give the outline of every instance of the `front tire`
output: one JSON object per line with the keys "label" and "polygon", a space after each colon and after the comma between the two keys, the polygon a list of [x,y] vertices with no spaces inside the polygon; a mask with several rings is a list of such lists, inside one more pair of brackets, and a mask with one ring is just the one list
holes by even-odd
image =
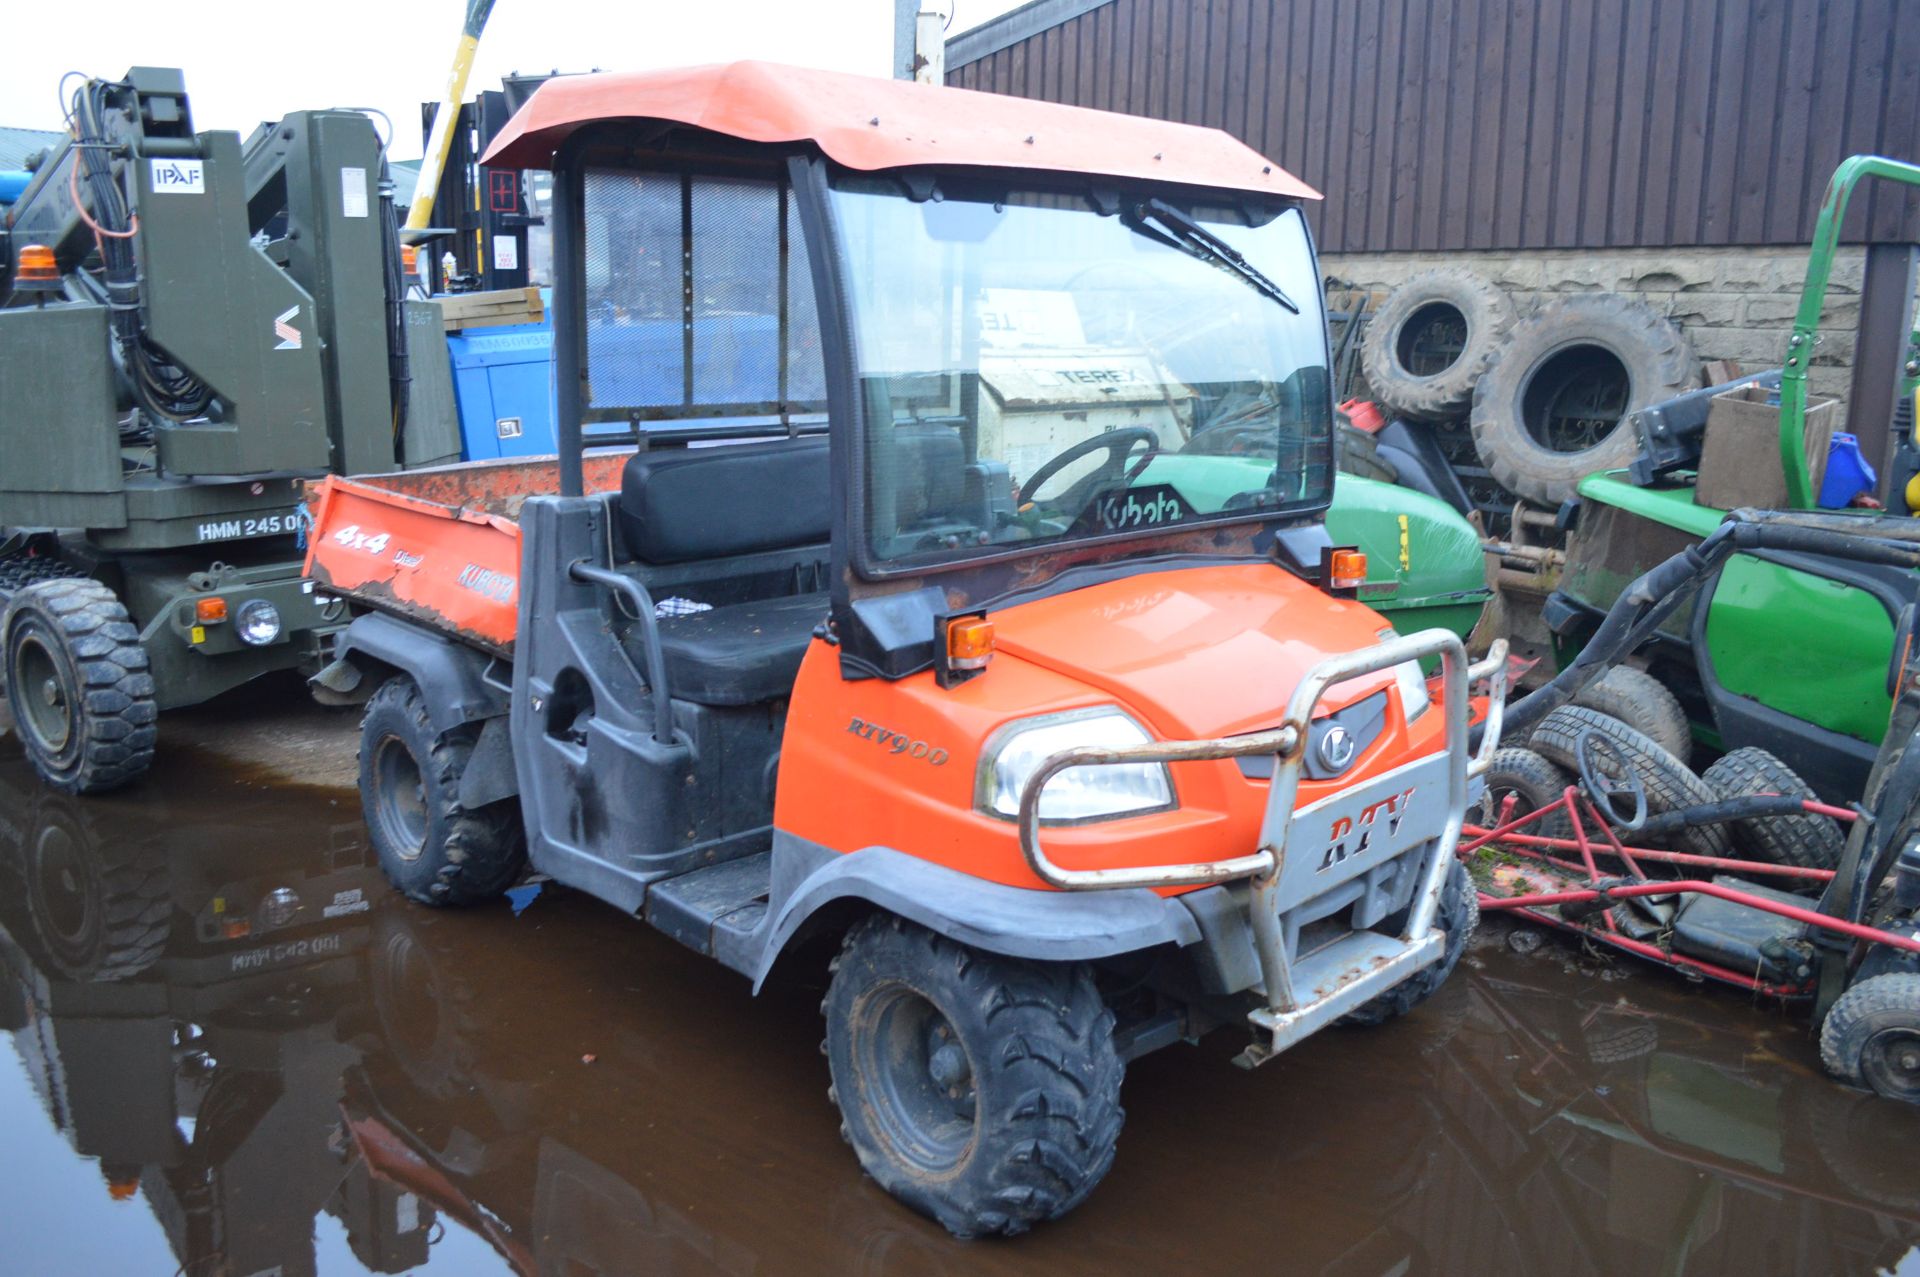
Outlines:
{"label": "front tire", "polygon": [[95,580],[70,578],[38,581],[17,592],[5,613],[5,687],[15,725],[32,766],[50,788],[67,794],[96,795],[123,787],[145,773],[152,763],[157,732],[157,709],[148,655],[124,605],[113,591]]}
{"label": "front tire", "polygon": [[[1433,996],[1453,972],[1479,919],[1478,893],[1464,864],[1456,860],[1449,868],[1436,911],[1434,925],[1447,933],[1441,961],[1427,966],[1392,989],[1366,1002],[1342,1018],[1341,1023],[1370,1028],[1407,1014]],[[1383,924],[1389,930],[1404,926],[1407,915],[1405,911]]]}
{"label": "front tire", "polygon": [[1086,965],[1026,961],[977,951],[891,915],[875,915],[853,928],[832,965],[834,974],[824,1006],[833,1098],[843,1115],[842,1131],[867,1173],[888,1192],[961,1237],[1020,1234],[1035,1223],[1065,1214],[1086,1197],[1110,1169],[1124,1116],[1118,1097],[1124,1067],[1112,1044],[1113,1020]]}
{"label": "front tire", "polygon": [[369,832],[382,869],[394,886],[410,899],[432,906],[467,905],[495,897],[514,884],[524,870],[526,850],[516,802],[508,800],[469,810],[459,802],[460,780],[478,737],[478,726],[469,723],[442,733],[434,729],[418,686],[406,676],[395,676],[369,699],[363,720],[359,761],[359,787]]}
{"label": "front tire", "polygon": [[1864,979],[1845,991],[1835,1002],[1821,1026],[1819,1038],[1821,1058],[1828,1070],[1843,1080],[1885,1097],[1911,1104],[1920,1103],[1920,973],[1890,973]]}

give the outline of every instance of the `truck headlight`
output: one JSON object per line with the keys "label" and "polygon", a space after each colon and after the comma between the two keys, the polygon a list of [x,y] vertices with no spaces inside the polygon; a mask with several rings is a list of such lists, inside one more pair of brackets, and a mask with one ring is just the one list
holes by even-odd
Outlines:
{"label": "truck headlight", "polygon": [[[1147,730],[1116,708],[1040,716],[1017,723],[1004,730],[982,757],[979,788],[983,805],[995,815],[1017,818],[1022,789],[1049,756],[1074,748],[1111,748],[1149,743]],[[1167,768],[1158,762],[1076,766],[1054,776],[1043,789],[1038,812],[1044,821],[1080,821],[1129,815],[1173,807],[1173,792]]]}
{"label": "truck headlight", "polygon": [[264,646],[273,642],[281,635],[283,621],[274,605],[265,599],[255,598],[243,603],[238,610],[236,617],[236,634],[243,642],[255,646]]}
{"label": "truck headlight", "polygon": [[1431,698],[1426,680],[1417,660],[1409,660],[1394,667],[1395,679],[1406,720],[1410,724],[1423,714],[1431,706]]}

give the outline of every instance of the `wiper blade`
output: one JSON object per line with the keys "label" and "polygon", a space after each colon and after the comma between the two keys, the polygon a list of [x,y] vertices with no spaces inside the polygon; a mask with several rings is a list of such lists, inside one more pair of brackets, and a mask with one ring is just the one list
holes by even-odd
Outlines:
{"label": "wiper blade", "polygon": [[1123,222],[1138,233],[1216,265],[1239,278],[1260,293],[1297,316],[1301,308],[1277,284],[1247,261],[1236,249],[1183,212],[1159,199],[1150,199],[1121,214]]}

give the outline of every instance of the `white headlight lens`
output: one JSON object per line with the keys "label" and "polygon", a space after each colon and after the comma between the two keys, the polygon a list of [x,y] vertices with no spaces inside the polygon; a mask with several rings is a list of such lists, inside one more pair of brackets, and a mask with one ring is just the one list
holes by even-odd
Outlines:
{"label": "white headlight lens", "polygon": [[1395,678],[1406,719],[1410,724],[1430,707],[1431,699],[1425,677],[1417,661],[1409,660],[1394,667]]}
{"label": "white headlight lens", "polygon": [[256,646],[263,646],[274,641],[281,634],[282,622],[277,610],[268,600],[256,598],[243,603],[238,611],[236,619],[236,632],[243,642]]}
{"label": "white headlight lens", "polygon": [[[1022,788],[1049,756],[1078,747],[1109,748],[1147,743],[1151,739],[1143,728],[1118,710],[1083,716],[1034,720],[1034,724],[1007,735],[984,764],[987,770],[985,789],[992,812],[1006,817],[1017,817]],[[1052,778],[1041,793],[1040,815],[1043,820],[1076,820],[1113,816],[1168,807],[1173,801],[1170,779],[1163,764],[1139,763],[1073,767]]]}

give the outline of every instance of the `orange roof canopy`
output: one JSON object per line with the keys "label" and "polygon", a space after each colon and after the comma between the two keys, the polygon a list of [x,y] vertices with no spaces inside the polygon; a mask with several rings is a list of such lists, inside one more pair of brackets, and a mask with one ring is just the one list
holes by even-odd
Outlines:
{"label": "orange roof canopy", "polygon": [[873,171],[932,165],[1053,171],[1242,191],[1287,198],[1318,199],[1318,192],[1221,130],[994,94],[753,61],[681,69],[559,77],[545,82],[499,134],[481,161],[493,167],[545,169],[567,136],[588,123],[616,120],[658,120],[680,123],[753,143],[811,142],[836,162],[853,169]]}

